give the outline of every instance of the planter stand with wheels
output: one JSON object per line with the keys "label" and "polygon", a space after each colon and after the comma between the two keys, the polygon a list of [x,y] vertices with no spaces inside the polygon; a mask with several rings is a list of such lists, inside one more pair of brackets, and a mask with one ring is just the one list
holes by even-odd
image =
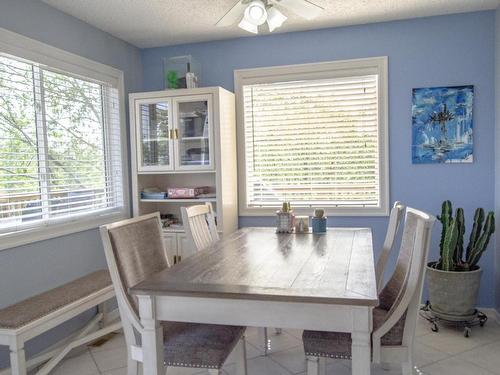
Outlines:
{"label": "planter stand with wheels", "polygon": [[489,318],[484,313],[476,309],[473,314],[460,319],[456,317],[452,316],[447,316],[443,314],[437,313],[433,311],[428,300],[425,305],[420,309],[420,316],[427,320],[431,325],[431,330],[434,332],[438,332],[439,328],[437,323],[442,322],[448,325],[464,329],[464,337],[468,338],[471,334],[473,326],[478,326],[483,327],[486,322]]}

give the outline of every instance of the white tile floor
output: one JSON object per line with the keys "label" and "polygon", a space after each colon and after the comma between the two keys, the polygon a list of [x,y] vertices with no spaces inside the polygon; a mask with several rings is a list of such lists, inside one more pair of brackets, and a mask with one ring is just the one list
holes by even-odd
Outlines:
{"label": "white tile floor", "polygon": [[[441,327],[439,333],[431,332],[428,324],[420,318],[417,325],[416,349],[414,357],[421,374],[430,375],[500,375],[500,326],[491,319],[483,328],[473,328],[471,337],[465,338],[459,329]],[[281,335],[275,335],[273,330],[268,330],[272,333],[270,354],[266,357],[260,356],[260,342],[257,338],[256,328],[249,328],[247,332],[247,350],[249,375],[305,375],[305,363],[300,331],[284,329]],[[124,337],[117,333],[112,339],[100,347],[89,347],[82,352],[64,361],[52,373],[59,375],[126,375],[126,355]],[[350,361],[330,360],[327,365],[327,374],[344,375],[350,374]],[[167,375],[185,375],[200,374],[200,369],[194,370],[178,368],[167,369]],[[400,374],[400,370],[387,370],[374,366],[372,375],[393,375]],[[230,375],[235,374],[234,357],[230,357],[224,369],[225,374]]]}

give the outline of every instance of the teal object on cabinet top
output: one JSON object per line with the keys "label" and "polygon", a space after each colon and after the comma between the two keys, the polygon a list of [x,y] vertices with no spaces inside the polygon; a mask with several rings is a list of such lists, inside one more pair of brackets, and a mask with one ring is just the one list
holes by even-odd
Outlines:
{"label": "teal object on cabinet top", "polygon": [[324,233],[326,232],[327,224],[327,218],[325,217],[317,218],[319,217],[312,217],[312,229],[313,233]]}

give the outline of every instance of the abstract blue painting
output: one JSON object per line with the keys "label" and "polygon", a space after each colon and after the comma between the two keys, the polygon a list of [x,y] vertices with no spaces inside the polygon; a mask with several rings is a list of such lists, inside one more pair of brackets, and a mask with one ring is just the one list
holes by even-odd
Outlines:
{"label": "abstract blue painting", "polygon": [[413,89],[412,101],[412,160],[414,164],[437,163],[473,163],[473,102],[474,90],[473,86],[457,86],[455,87],[444,87],[422,88]]}

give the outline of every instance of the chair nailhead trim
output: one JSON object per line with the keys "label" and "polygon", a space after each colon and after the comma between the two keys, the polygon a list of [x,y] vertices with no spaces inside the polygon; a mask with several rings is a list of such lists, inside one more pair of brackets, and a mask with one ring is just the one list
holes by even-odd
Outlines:
{"label": "chair nailhead trim", "polygon": [[352,357],[348,355],[329,354],[323,353],[314,353],[306,352],[305,355],[308,356],[325,357],[337,359],[352,359]]}
{"label": "chair nailhead trim", "polygon": [[197,368],[204,368],[217,369],[220,367],[213,365],[206,365],[194,364],[180,363],[172,362],[168,362],[167,365],[168,366],[182,367]]}

